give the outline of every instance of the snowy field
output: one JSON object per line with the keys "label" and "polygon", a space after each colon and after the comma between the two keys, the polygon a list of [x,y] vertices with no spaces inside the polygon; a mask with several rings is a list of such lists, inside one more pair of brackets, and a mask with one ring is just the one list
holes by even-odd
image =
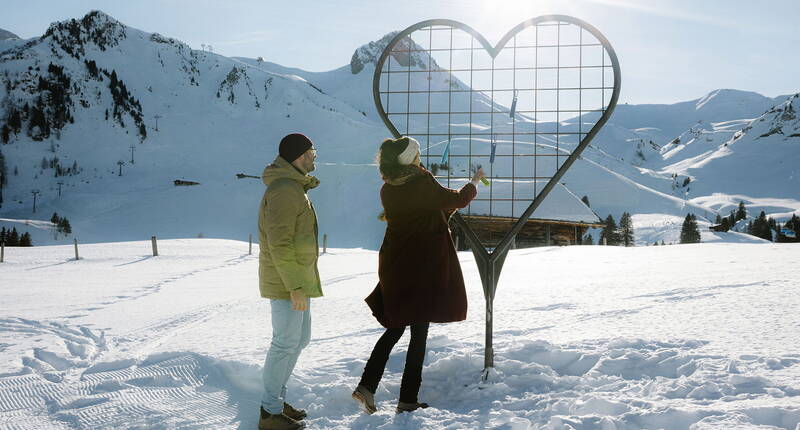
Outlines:
{"label": "snowy field", "polygon": [[[512,251],[501,276],[495,311],[496,370],[489,385],[478,384],[483,362],[484,304],[478,274],[470,253],[460,253],[471,306],[467,322],[431,327],[420,399],[431,404],[430,409],[400,416],[394,414],[407,337],[398,344],[376,396],[380,412],[365,417],[349,397],[381,329],[362,300],[376,283],[377,253],[356,249],[335,249],[319,259],[326,297],[312,301],[312,343],[301,357],[290,385],[289,402],[309,410],[309,428],[440,429],[745,429],[800,429],[800,244],[709,244],[627,248],[593,246],[551,247]],[[247,243],[227,240],[195,239],[160,241],[158,258],[150,255],[150,241],[81,245],[81,261],[74,261],[72,246],[8,248],[0,268],[0,428],[18,429],[39,428],[256,428],[262,364],[270,336],[269,306],[257,293],[257,247],[247,256]]]}

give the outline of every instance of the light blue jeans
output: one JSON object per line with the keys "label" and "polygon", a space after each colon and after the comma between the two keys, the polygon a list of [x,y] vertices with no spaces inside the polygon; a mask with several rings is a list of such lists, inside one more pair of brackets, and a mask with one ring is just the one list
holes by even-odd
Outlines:
{"label": "light blue jeans", "polygon": [[271,414],[278,414],[282,413],[287,391],[286,386],[301,352],[310,342],[311,323],[311,316],[310,312],[311,300],[308,300],[308,308],[304,311],[292,311],[291,300],[271,299],[272,339],[265,361],[262,378],[264,387],[264,392],[261,403],[263,408]]}

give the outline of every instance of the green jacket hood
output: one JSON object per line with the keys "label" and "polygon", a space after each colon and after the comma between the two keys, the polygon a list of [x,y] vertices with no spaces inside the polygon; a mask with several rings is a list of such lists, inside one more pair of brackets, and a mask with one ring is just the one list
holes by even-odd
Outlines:
{"label": "green jacket hood", "polygon": [[279,155],[272,163],[265,168],[262,174],[262,180],[264,184],[268,186],[276,180],[279,179],[284,178],[293,180],[301,184],[306,191],[314,188],[318,186],[320,182],[316,177],[307,174],[303,174],[290,163],[281,157]]}

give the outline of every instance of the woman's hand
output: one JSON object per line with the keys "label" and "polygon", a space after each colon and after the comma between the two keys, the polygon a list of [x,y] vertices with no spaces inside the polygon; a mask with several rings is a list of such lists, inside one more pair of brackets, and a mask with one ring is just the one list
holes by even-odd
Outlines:
{"label": "woman's hand", "polygon": [[485,177],[485,176],[484,172],[482,168],[478,168],[475,172],[472,178],[472,182],[475,183],[476,183],[480,180]]}

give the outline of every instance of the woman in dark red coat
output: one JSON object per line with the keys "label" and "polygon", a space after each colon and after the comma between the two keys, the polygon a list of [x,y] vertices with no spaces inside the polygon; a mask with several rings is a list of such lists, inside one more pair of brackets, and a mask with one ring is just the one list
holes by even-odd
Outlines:
{"label": "woman in dark red coat", "polygon": [[385,183],[381,190],[381,199],[387,222],[385,237],[379,253],[379,283],[366,300],[376,319],[387,329],[376,344],[366,365],[361,381],[352,395],[367,413],[375,413],[374,395],[392,349],[402,335],[406,326],[411,326],[411,337],[402,379],[397,412],[411,411],[429,406],[418,402],[417,396],[419,391],[429,323],[443,323],[461,321],[466,318],[467,302],[463,278],[456,252],[448,226],[448,219],[454,210],[467,206],[477,193],[476,184],[484,175],[480,168],[470,182],[457,191],[442,187],[430,173],[420,166],[419,143],[408,136],[397,139],[387,139],[382,143],[379,154],[379,168]]}

